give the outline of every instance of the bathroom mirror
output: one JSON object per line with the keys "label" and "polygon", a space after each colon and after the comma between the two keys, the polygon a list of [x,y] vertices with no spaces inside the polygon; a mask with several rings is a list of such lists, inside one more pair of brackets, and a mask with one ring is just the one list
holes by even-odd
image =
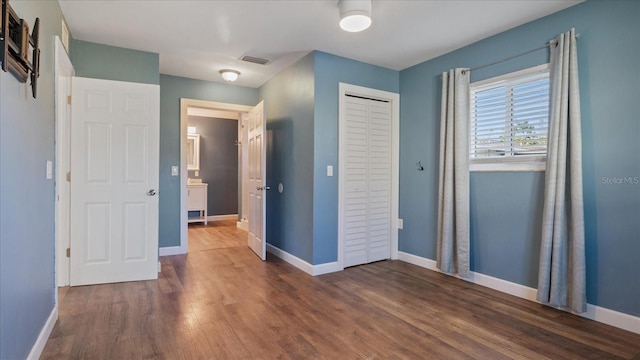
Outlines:
{"label": "bathroom mirror", "polygon": [[187,170],[199,170],[200,158],[200,134],[187,134]]}

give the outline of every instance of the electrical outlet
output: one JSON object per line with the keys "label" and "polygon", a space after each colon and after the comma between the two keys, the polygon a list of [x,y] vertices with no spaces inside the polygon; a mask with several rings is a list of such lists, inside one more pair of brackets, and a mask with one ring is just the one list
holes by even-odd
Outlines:
{"label": "electrical outlet", "polygon": [[333,175],[333,166],[329,165],[327,167],[327,175],[328,177],[332,177]]}
{"label": "electrical outlet", "polygon": [[179,174],[179,167],[177,166],[171,166],[171,176],[178,176]]}
{"label": "electrical outlet", "polygon": [[403,229],[403,219],[398,219],[398,224],[397,222],[398,228],[399,229]]}

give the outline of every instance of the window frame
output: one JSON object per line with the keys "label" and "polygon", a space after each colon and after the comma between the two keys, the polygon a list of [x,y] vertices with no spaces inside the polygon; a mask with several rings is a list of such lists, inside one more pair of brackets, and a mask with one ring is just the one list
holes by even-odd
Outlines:
{"label": "window frame", "polygon": [[[469,171],[545,171],[546,167],[546,154],[537,156],[513,156],[513,155],[497,157],[473,158],[470,150],[469,159]],[[474,82],[470,84],[470,105],[469,143],[470,149],[474,140],[474,135],[471,131],[474,120],[472,116],[475,103],[474,96],[474,92],[485,90],[494,87],[500,86],[501,84],[513,82],[519,78],[530,77],[545,73],[549,75],[550,64],[547,63],[540,65],[509,73],[486,79]]]}

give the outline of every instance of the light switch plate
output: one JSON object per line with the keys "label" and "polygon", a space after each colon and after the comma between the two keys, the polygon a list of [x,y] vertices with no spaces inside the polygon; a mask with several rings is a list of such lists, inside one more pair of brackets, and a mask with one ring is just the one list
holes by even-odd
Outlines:
{"label": "light switch plate", "polygon": [[329,165],[327,167],[327,175],[328,177],[332,177],[333,175],[333,166]]}
{"label": "light switch plate", "polygon": [[403,229],[403,219],[398,219],[398,229]]}
{"label": "light switch plate", "polygon": [[47,160],[46,163],[46,179],[52,179],[53,175],[52,161],[51,160]]}
{"label": "light switch plate", "polygon": [[178,176],[179,172],[179,167],[177,166],[171,166],[171,175],[174,176]]}

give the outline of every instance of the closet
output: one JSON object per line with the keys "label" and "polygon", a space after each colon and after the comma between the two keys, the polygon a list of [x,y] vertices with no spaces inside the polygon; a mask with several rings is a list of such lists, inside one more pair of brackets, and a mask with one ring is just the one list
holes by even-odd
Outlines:
{"label": "closet", "polygon": [[392,230],[391,212],[392,208],[392,111],[391,102],[387,101],[345,94],[342,103],[343,108],[340,127],[341,145],[341,187],[341,234],[343,246],[343,266],[347,267],[390,258],[390,249]]}

